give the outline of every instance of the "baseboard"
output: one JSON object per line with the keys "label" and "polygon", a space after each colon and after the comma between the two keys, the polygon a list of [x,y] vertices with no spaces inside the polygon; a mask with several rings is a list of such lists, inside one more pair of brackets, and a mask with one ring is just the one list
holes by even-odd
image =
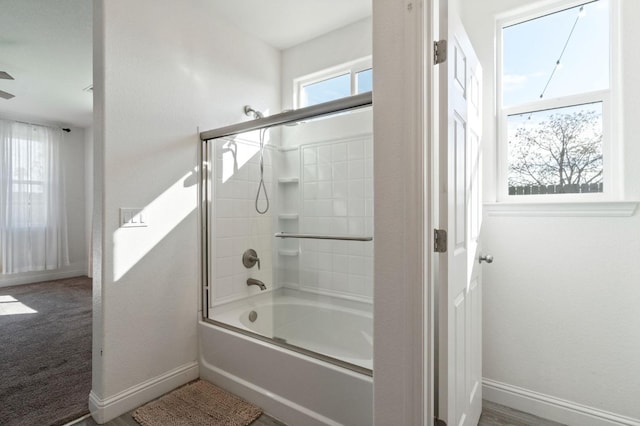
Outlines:
{"label": "baseboard", "polygon": [[558,398],[504,383],[485,378],[483,378],[483,398],[490,401],[544,418],[568,425],[585,426],[640,426],[640,420],[616,414]]}
{"label": "baseboard", "polygon": [[4,275],[0,273],[0,288],[18,285],[28,284],[46,281],[83,276],[87,275],[87,267],[86,262],[75,262],[63,268],[55,270],[39,271],[28,272]]}
{"label": "baseboard", "polygon": [[105,423],[152,400],[161,396],[180,386],[196,379],[199,377],[199,367],[197,362],[193,362],[184,365],[151,379],[134,386],[113,396],[102,399],[97,396],[93,390],[91,392],[89,396],[89,409],[94,420],[99,424]]}

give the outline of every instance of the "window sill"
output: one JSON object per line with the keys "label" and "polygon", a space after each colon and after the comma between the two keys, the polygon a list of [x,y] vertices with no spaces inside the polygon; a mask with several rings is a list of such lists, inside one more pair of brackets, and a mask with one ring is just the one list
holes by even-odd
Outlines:
{"label": "window sill", "polygon": [[484,212],[489,216],[533,217],[628,217],[633,216],[637,208],[638,202],[617,201],[611,202],[566,202],[544,203],[510,203],[506,202],[484,203]]}

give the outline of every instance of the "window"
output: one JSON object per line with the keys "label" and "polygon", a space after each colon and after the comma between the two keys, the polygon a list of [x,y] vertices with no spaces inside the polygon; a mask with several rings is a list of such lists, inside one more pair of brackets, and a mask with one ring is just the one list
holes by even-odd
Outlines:
{"label": "window", "polygon": [[594,199],[615,195],[616,178],[613,162],[616,150],[612,136],[611,71],[613,46],[610,35],[611,0],[596,0],[582,3],[563,1],[553,10],[540,10],[535,14],[522,15],[498,23],[500,45],[498,61],[499,77],[498,94],[500,141],[499,187],[499,200],[530,200]]}
{"label": "window", "polygon": [[368,92],[372,90],[372,78],[371,57],[356,61],[326,70],[321,71],[295,80],[296,94],[295,104],[297,108],[310,106],[346,97],[357,94]]}
{"label": "window", "polygon": [[61,129],[4,120],[0,120],[0,206],[0,262],[3,274],[56,269],[68,264],[67,233],[63,165],[61,157],[63,138]]}

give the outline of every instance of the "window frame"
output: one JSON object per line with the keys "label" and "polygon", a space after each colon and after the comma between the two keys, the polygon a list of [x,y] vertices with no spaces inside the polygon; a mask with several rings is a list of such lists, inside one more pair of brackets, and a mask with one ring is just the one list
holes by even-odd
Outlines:
{"label": "window frame", "polygon": [[[534,204],[539,203],[563,203],[613,201],[622,199],[622,172],[620,120],[612,120],[620,113],[619,84],[620,61],[619,50],[619,0],[609,0],[609,89],[585,92],[561,97],[543,99],[515,105],[503,108],[503,28],[515,25],[584,4],[589,2],[584,0],[559,0],[545,2],[496,17],[496,36],[495,67],[496,88],[495,92],[496,115],[497,162],[496,201],[501,202]],[[509,167],[508,146],[508,119],[510,115],[567,107],[596,102],[602,102],[603,138],[602,142],[603,162],[603,193],[543,194],[529,195],[508,195],[508,171]]]}
{"label": "window frame", "polygon": [[294,109],[302,108],[302,89],[306,86],[324,81],[333,78],[348,74],[350,75],[350,95],[356,95],[356,79],[357,73],[370,69],[372,69],[372,55],[328,68],[300,77],[294,79],[294,97],[293,101]]}

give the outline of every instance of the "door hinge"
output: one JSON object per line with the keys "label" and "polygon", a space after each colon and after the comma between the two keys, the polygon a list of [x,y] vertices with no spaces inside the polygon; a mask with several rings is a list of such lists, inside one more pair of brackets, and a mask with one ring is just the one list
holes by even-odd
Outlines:
{"label": "door hinge", "polygon": [[447,59],[447,40],[440,40],[434,42],[434,64],[436,65],[445,62]]}
{"label": "door hinge", "polygon": [[447,231],[439,229],[434,229],[434,251],[437,253],[443,253],[447,252]]}

